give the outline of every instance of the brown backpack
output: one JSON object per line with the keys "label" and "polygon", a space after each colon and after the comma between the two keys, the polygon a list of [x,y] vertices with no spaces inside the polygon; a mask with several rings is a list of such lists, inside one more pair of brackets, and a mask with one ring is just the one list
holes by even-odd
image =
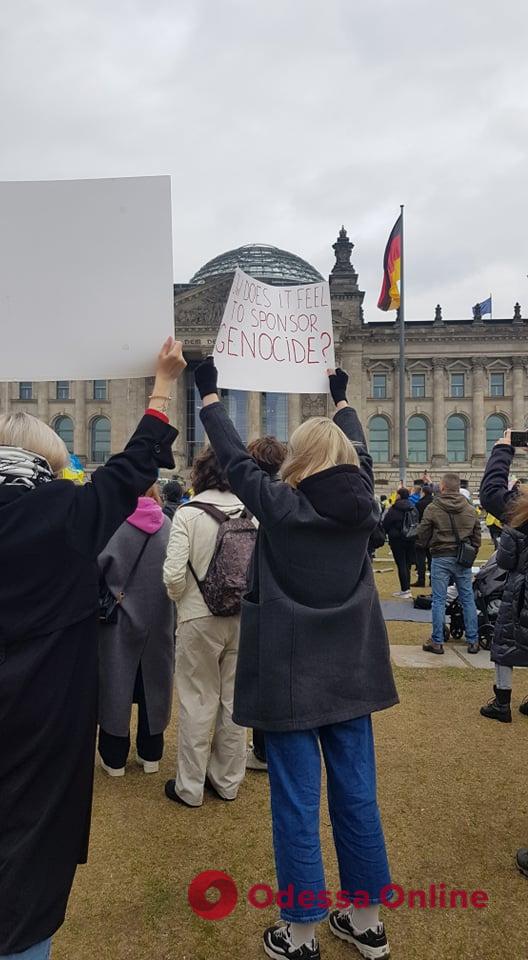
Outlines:
{"label": "brown backpack", "polygon": [[248,573],[258,531],[245,510],[238,518],[231,517],[213,505],[195,501],[184,505],[180,509],[190,506],[203,511],[213,518],[219,525],[214,552],[204,579],[200,581],[190,561],[188,565],[209,610],[215,616],[226,617],[238,614],[241,608],[241,600],[248,587]]}

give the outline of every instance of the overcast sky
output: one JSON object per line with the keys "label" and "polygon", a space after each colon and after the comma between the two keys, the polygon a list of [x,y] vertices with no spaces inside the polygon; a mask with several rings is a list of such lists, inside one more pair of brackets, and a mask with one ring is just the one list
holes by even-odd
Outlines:
{"label": "overcast sky", "polygon": [[170,174],[172,178],[175,280],[186,281],[208,258],[247,242],[264,241],[295,252],[327,275],[333,263],[332,245],[343,222],[354,244],[353,261],[366,294],[366,319],[382,318],[376,307],[385,242],[402,202],[406,204],[407,317],[429,317],[440,301],[446,318],[468,316],[471,305],[493,293],[495,316],[510,316],[517,298],[528,316],[527,194],[528,100],[528,4],[515,0],[445,0],[440,5],[420,0],[25,0],[2,0],[0,26],[0,179],[42,179]]}

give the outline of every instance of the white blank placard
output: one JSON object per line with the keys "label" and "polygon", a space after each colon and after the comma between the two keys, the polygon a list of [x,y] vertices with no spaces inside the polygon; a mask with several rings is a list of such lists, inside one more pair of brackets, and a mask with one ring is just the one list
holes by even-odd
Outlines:
{"label": "white blank placard", "polygon": [[153,374],[155,357],[163,340],[174,333],[170,176],[113,179],[0,183],[0,381],[12,380],[101,379],[139,377]]}

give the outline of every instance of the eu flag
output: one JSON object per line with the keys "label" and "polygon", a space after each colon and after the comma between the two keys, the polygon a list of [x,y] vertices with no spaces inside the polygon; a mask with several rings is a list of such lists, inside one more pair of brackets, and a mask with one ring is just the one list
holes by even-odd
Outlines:
{"label": "eu flag", "polygon": [[480,307],[480,315],[483,316],[486,314],[492,314],[492,298],[490,294],[490,297],[481,303],[474,306],[473,309],[473,316],[476,316],[477,307]]}

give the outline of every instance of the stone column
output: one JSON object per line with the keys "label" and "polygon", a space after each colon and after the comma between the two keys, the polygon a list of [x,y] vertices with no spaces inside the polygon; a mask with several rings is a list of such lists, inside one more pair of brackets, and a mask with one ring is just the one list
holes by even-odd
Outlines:
{"label": "stone column", "polygon": [[299,394],[290,394],[288,398],[288,434],[290,438],[295,429],[301,424],[302,420],[301,395]]}
{"label": "stone column", "polygon": [[261,419],[261,393],[252,391],[248,393],[247,406],[248,430],[248,441],[250,442],[260,437],[262,432]]}
{"label": "stone column", "polygon": [[177,472],[184,470],[186,465],[187,443],[187,386],[188,382],[187,377],[192,375],[184,371],[177,380],[174,385],[172,391],[173,400],[170,402],[168,414],[170,421],[178,430],[178,434],[173,449]]}
{"label": "stone column", "polygon": [[9,411],[9,382],[5,382],[0,385],[1,389],[0,396],[1,396],[0,411],[6,415]]}
{"label": "stone column", "polygon": [[432,467],[444,466],[446,462],[445,395],[445,361],[441,358],[433,358],[433,416]]}
{"label": "stone column", "polygon": [[471,432],[472,440],[472,450],[469,451],[469,459],[475,462],[483,464],[486,456],[485,417],[484,409],[485,377],[484,360],[479,358],[473,361],[472,366],[472,428]]}
{"label": "stone column", "polygon": [[362,358],[361,351],[354,345],[344,342],[341,349],[341,365],[347,372],[349,376],[348,390],[347,393],[349,404],[354,407],[363,424],[366,406],[363,395]]}
{"label": "stone column", "polygon": [[525,425],[526,418],[524,397],[525,399],[525,371],[524,367],[525,361],[522,357],[513,357],[512,412],[512,418],[511,425],[514,430],[523,430]]}
{"label": "stone column", "polygon": [[50,384],[47,380],[42,382],[38,383],[37,390],[37,417],[49,425],[49,396]]}
{"label": "stone column", "polygon": [[87,381],[76,381],[74,386],[75,394],[74,439],[74,453],[81,458],[82,462],[87,462],[88,457],[87,442],[87,432],[86,413],[87,385]]}

